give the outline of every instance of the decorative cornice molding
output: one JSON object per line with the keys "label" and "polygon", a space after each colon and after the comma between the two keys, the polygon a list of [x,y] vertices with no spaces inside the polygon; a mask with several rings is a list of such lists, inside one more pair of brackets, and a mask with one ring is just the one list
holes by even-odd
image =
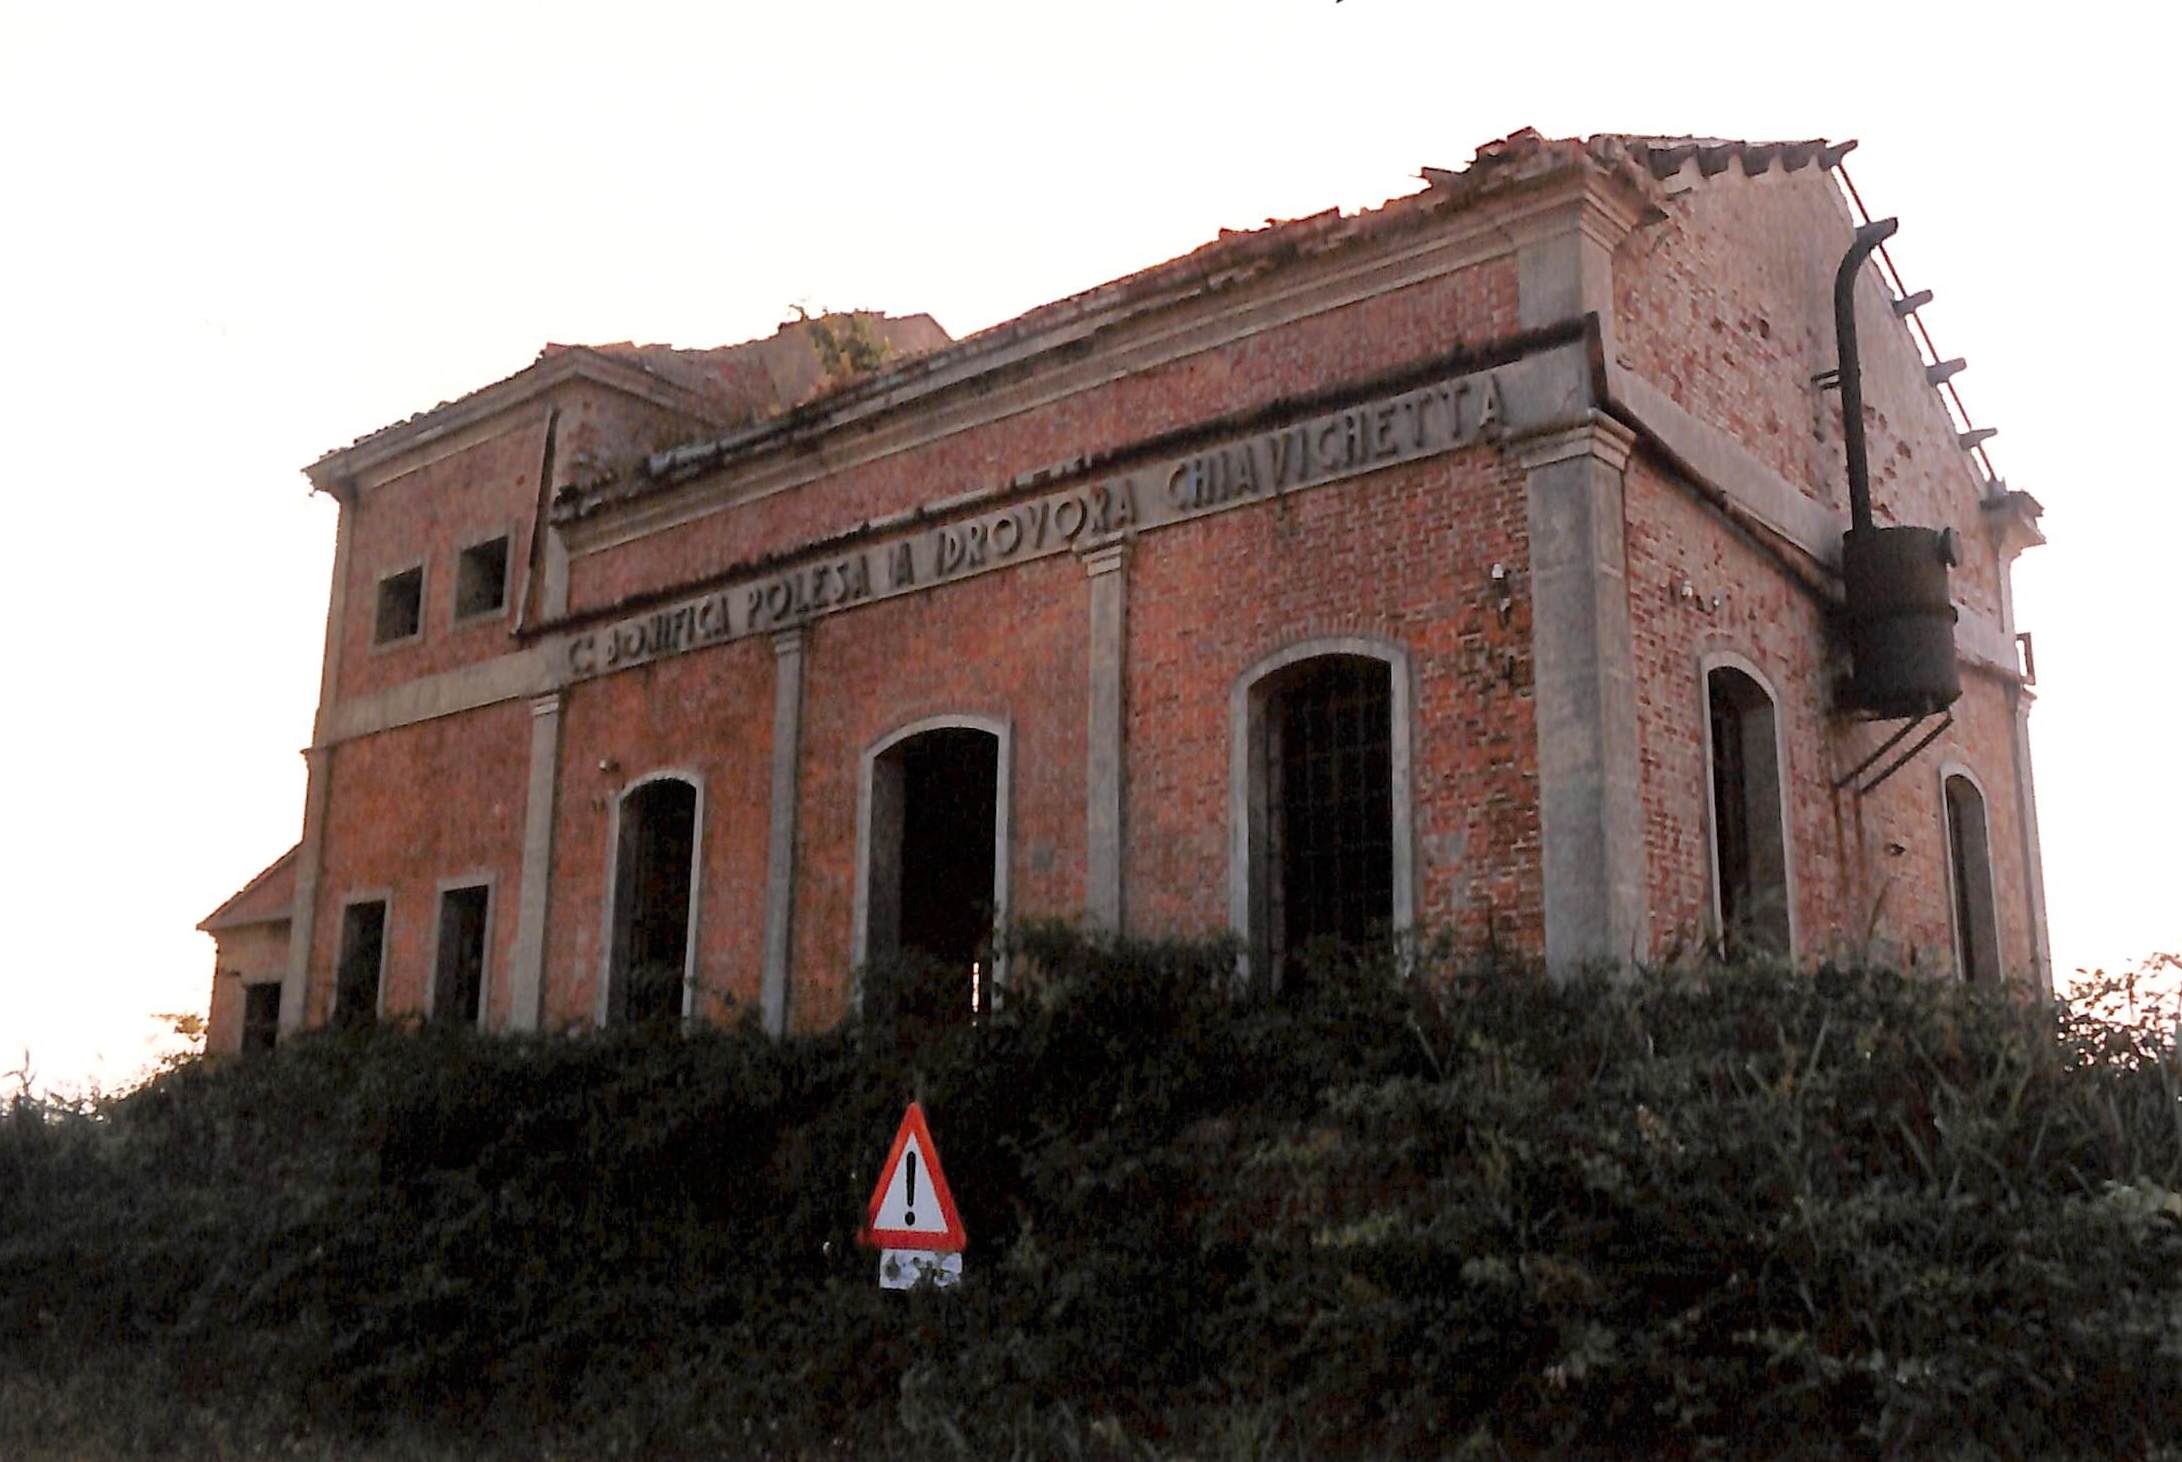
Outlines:
{"label": "decorative cornice molding", "polygon": [[1617,473],[1626,468],[1637,438],[1632,430],[1602,413],[1593,412],[1583,421],[1573,425],[1555,428],[1514,442],[1515,454],[1525,470],[1535,470],[1558,462],[1584,457],[1596,457]]}

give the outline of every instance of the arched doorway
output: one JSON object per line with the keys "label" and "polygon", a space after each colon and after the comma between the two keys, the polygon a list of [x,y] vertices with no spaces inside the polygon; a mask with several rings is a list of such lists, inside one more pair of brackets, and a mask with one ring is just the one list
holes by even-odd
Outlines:
{"label": "arched doorway", "polygon": [[[877,1018],[907,1013],[940,1024],[970,1020],[993,1005],[998,975],[994,967],[994,934],[1006,918],[1008,741],[1006,725],[980,716],[931,717],[897,731],[866,752],[861,801],[856,962],[867,971],[866,1013]],[[890,987],[875,988],[880,970]]]}

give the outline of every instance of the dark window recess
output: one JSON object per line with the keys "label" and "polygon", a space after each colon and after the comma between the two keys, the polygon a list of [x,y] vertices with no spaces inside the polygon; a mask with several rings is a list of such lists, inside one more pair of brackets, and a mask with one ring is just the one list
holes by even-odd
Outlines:
{"label": "dark window recess", "polygon": [[457,562],[455,597],[455,612],[458,618],[478,616],[502,609],[506,601],[509,540],[505,535],[462,550]]}
{"label": "dark window recess", "polygon": [[383,963],[386,904],[377,900],[350,904],[344,910],[336,978],[334,1024],[348,1026],[370,1025],[377,1019]]}
{"label": "dark window recess", "polygon": [[418,566],[387,576],[379,581],[376,601],[375,642],[385,644],[416,636],[420,631],[422,619],[423,567]]}
{"label": "dark window recess", "polygon": [[1998,977],[2000,964],[1991,871],[1987,820],[1983,796],[1966,776],[1949,775],[1943,784],[1954,902],[1954,918],[1960,973],[1965,980],[1982,981]]}
{"label": "dark window recess", "polygon": [[625,797],[622,807],[615,896],[616,916],[608,1020],[635,1023],[678,1020],[682,1015],[695,849],[696,788],[688,782],[669,779],[648,783]]}
{"label": "dark window recess", "polygon": [[1785,836],[1780,814],[1780,778],[1773,703],[1761,685],[1751,677],[1730,667],[1712,670],[1707,677],[1708,727],[1712,766],[1713,832],[1723,953],[1787,955],[1790,943]]}
{"label": "dark window recess", "polygon": [[1271,927],[1278,932],[1285,985],[1315,943],[1359,947],[1387,933],[1393,910],[1391,671],[1385,661],[1355,656],[1326,656],[1297,665],[1280,679],[1269,698],[1265,720],[1270,852],[1276,874],[1270,881],[1278,904]]}
{"label": "dark window recess", "polygon": [[999,738],[987,731],[956,727],[924,732],[889,750],[874,766],[872,850],[868,953],[873,961],[891,966],[889,988],[871,990],[873,1015],[928,1025],[962,1023],[991,1008],[990,976],[995,908]]}
{"label": "dark window recess", "polygon": [[446,890],[441,898],[432,1013],[433,1019],[476,1026],[482,1009],[490,887],[478,885]]}
{"label": "dark window recess", "polygon": [[244,1003],[240,1049],[244,1056],[272,1051],[277,1043],[282,986],[275,982],[248,985],[244,987]]}

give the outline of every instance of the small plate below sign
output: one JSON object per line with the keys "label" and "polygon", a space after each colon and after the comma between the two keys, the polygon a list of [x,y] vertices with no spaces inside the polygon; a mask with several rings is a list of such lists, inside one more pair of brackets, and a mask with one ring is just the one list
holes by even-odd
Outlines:
{"label": "small plate below sign", "polygon": [[890,1289],[909,1289],[924,1281],[938,1288],[950,1287],[960,1282],[963,1269],[962,1253],[925,1250],[883,1249],[880,1256],[879,1271],[881,1288]]}

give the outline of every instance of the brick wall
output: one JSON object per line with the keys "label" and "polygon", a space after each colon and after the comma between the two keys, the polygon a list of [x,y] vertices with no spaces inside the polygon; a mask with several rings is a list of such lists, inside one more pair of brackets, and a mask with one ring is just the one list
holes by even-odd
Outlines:
{"label": "brick wall", "polygon": [[[1126,564],[1124,858],[1128,929],[1153,935],[1214,933],[1228,925],[1230,694],[1249,666],[1298,641],[1355,634],[1400,644],[1410,658],[1416,917],[1473,945],[1544,946],[1525,479],[1512,449],[1483,445],[1140,535]],[[1776,694],[1786,760],[1795,919],[1804,956],[1877,953],[1950,963],[1953,938],[1938,768],[1960,762],[1984,786],[2005,960],[2018,969],[2032,957],[2006,667],[1972,668],[1950,733],[1872,797],[1830,786],[1886,732],[1834,709],[1841,660],[1826,592],[1706,501],[1640,444],[1624,479],[1650,954],[1694,950],[1712,931],[1703,663],[1725,653],[1751,664]],[[1078,354],[1000,370],[873,426],[850,426],[812,448],[831,473],[572,560],[575,612],[671,588],[868,520],[1517,331],[1516,262],[1503,257],[1101,383],[962,431],[943,428],[973,398],[1244,309],[1219,293],[1111,324]],[[1010,914],[1075,917],[1085,905],[1090,583],[1078,559],[1047,558],[818,619],[807,630],[793,913],[792,1017],[803,1028],[828,1025],[850,1009],[858,794],[864,753],[884,736],[926,716],[967,713],[1006,721],[1012,736]],[[730,1019],[758,1002],[765,916],[775,656],[761,635],[573,685],[562,717],[546,939],[546,1024],[588,1023],[598,1009],[617,799],[648,774],[683,770],[702,785],[697,966],[702,1017]],[[1831,180],[1813,170],[1711,179],[1668,201],[1666,220],[1639,227],[1614,257],[1615,359],[1733,438],[1810,500],[1844,508],[1838,398],[1810,380],[1834,362],[1829,287],[1850,227]],[[492,1022],[505,1020],[532,724],[520,699],[366,737],[335,747],[312,965],[322,1019],[345,894],[390,889],[388,1010],[421,1002],[438,878],[484,868],[496,875]],[[455,547],[497,524],[513,525],[516,599],[544,444],[545,403],[531,400],[498,432],[368,492],[354,525],[340,696],[355,696],[508,649],[505,624],[449,629]],[[1961,604],[1998,625],[2004,564],[1948,419],[1906,332],[1868,276],[1860,300],[1878,519],[1962,528],[1972,552],[1955,579]],[[558,387],[557,484],[703,432],[694,420],[581,380]],[[422,554],[429,566],[422,642],[374,654],[369,640],[376,576]],[[1505,618],[1490,576],[1496,562],[1515,574]],[[859,462],[875,432],[911,445]],[[683,495],[736,491],[735,468]]]}
{"label": "brick wall", "polygon": [[217,933],[215,969],[211,989],[205,1048],[208,1053],[233,1053],[240,1050],[246,985],[280,981],[288,965],[290,925],[284,920],[225,928]]}
{"label": "brick wall", "polygon": [[[697,954],[698,1012],[709,1019],[731,1018],[756,1002],[762,945],[774,667],[769,642],[761,637],[657,663],[573,687],[563,717],[547,947],[546,1027],[595,1020],[603,965],[616,806],[625,790],[659,771],[691,772],[702,789]],[[527,753],[527,724],[521,742],[510,742],[499,754],[521,768]]]}
{"label": "brick wall", "polygon": [[1488,447],[1382,471],[1261,507],[1203,519],[1145,537],[1129,565],[1127,878],[1131,926],[1144,933],[1204,935],[1227,928],[1231,689],[1250,666],[1284,646],[1321,637],[1366,634],[1406,648],[1413,676],[1412,754],[1418,917],[1481,944],[1489,932],[1533,948],[1542,941],[1536,771],[1527,602],[1503,625],[1487,594],[1493,563],[1520,566],[1526,559],[1523,475]]}
{"label": "brick wall", "polygon": [[527,705],[513,701],[344,742],[332,752],[326,828],[313,929],[308,1019],[314,1023],[328,1018],[345,901],[359,894],[389,897],[382,1007],[389,1016],[422,1013],[436,951],[432,948],[440,879],[486,873],[494,879],[488,971],[492,999],[489,1021],[505,1020],[508,960],[513,940],[526,790]]}
{"label": "brick wall", "polygon": [[[815,482],[717,512],[665,534],[581,556],[571,566],[570,606],[577,611],[613,604],[629,595],[679,582],[933,500],[1003,483],[1014,476],[1078,456],[1109,450],[1225,412],[1242,410],[1456,348],[1507,337],[1517,330],[1516,278],[1512,260],[1502,258],[1268,331],[1236,344],[1206,351],[912,449],[845,468]],[[853,452],[860,433],[850,427],[838,451]]]}
{"label": "brick wall", "polygon": [[[342,508],[351,517],[347,596],[340,652],[338,695],[348,699],[507,652],[536,510],[545,426],[545,408],[535,405],[505,422],[502,430],[463,449],[363,491],[359,502]],[[453,619],[457,558],[463,546],[500,532],[510,534],[508,600],[502,611],[457,623]],[[422,561],[425,573],[420,636],[380,647],[374,640],[377,584],[382,577]]]}

